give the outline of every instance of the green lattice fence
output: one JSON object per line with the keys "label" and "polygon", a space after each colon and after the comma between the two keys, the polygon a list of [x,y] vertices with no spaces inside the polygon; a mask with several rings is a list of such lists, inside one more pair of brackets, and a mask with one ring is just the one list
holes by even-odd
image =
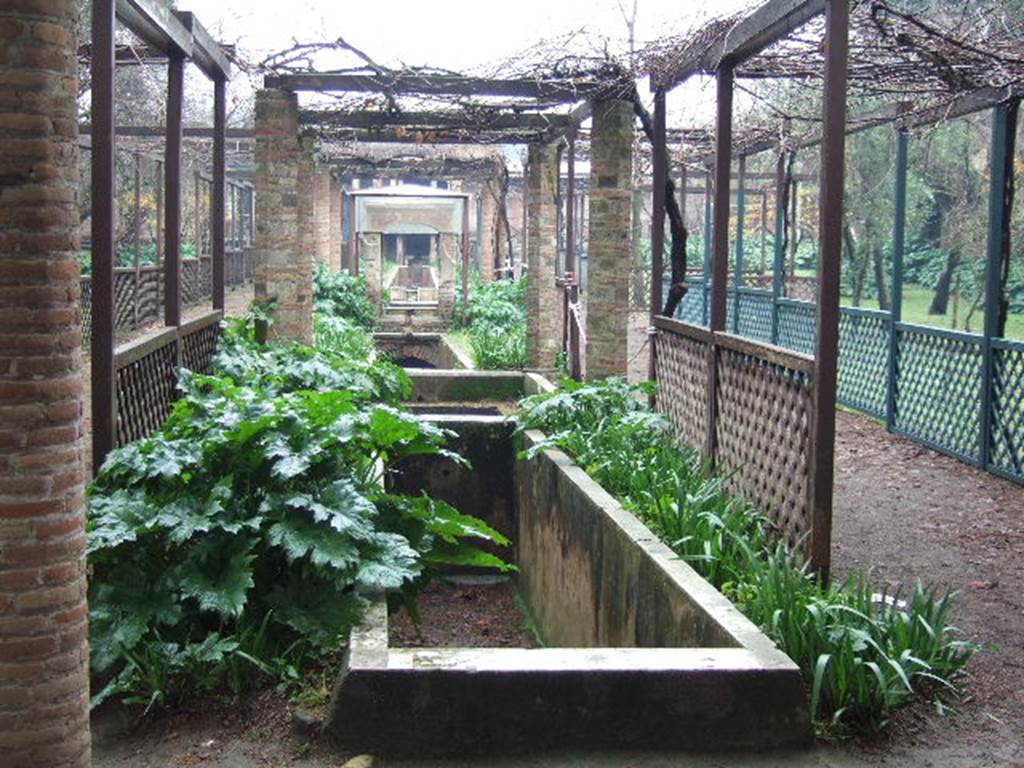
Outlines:
{"label": "green lattice fence", "polygon": [[746,288],[739,288],[740,302],[740,312],[738,328],[738,334],[750,338],[770,343],[772,332],[772,297],[771,292],[760,289]]}
{"label": "green lattice fence", "polygon": [[978,462],[980,448],[980,413],[983,349],[981,336],[920,326],[897,323],[896,395],[894,431],[967,461]]}
{"label": "green lattice fence", "polygon": [[[894,378],[893,430],[903,436],[971,463],[981,462],[984,339],[980,335],[901,323],[896,324],[897,357],[891,374]],[[838,391],[838,403],[879,418],[887,417],[891,320],[888,311],[850,307],[840,308]],[[990,458],[987,469],[1018,482],[1024,482],[1024,343],[997,339],[992,341],[993,366]],[[726,330],[751,339],[770,342],[772,325],[772,292],[746,287],[728,291]],[[815,303],[780,297],[777,303],[778,331],[777,345],[804,354],[814,354]],[[707,287],[697,279],[676,314],[678,320],[706,327],[706,306],[710,299]],[[732,313],[740,311],[735,325]]]}
{"label": "green lattice fence", "polygon": [[889,312],[851,307],[842,307],[840,315],[839,346],[838,401],[844,405],[884,419],[886,410],[889,348],[890,318]]}
{"label": "green lattice fence", "polygon": [[1024,343],[1001,340],[993,340],[993,390],[990,469],[1019,482],[1024,482]]}
{"label": "green lattice fence", "polygon": [[778,299],[778,345],[805,354],[814,354],[815,326],[815,305],[809,302],[787,299]]}

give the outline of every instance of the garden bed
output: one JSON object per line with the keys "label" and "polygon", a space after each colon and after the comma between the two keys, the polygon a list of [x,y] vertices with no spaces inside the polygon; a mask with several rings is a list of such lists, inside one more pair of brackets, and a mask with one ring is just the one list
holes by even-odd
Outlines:
{"label": "garden bed", "polygon": [[[517,459],[511,425],[497,417],[430,416],[457,435],[451,445],[478,469],[470,470],[442,457],[413,457],[401,466],[400,491],[422,490],[439,499],[457,497],[460,510],[482,518],[513,540],[514,554],[502,553],[520,566],[517,580],[546,648],[395,647],[389,643],[386,606],[381,598],[354,632],[330,706],[327,729],[346,748],[396,754],[492,753],[578,746],[727,749],[805,745],[813,739],[805,690],[797,667],[732,606],[560,452],[548,449],[529,459]],[[486,383],[461,377],[456,386],[464,402],[470,389],[494,394]],[[519,374],[518,389],[524,393],[546,387],[543,380]],[[434,395],[445,390],[435,375],[429,377]],[[511,373],[501,380],[511,390]]]}

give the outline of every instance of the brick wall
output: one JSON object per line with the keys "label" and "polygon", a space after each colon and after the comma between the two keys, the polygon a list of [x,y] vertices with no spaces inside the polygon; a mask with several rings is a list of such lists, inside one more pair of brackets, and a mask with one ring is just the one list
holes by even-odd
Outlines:
{"label": "brick wall", "polygon": [[78,309],[79,290],[77,193],[75,0],[4,0],[0,5],[0,380],[0,763],[7,768],[89,765],[87,613],[84,544],[83,386]]}
{"label": "brick wall", "polygon": [[586,317],[586,370],[588,379],[598,379],[613,375],[625,376],[627,371],[627,350],[632,201],[631,182],[632,176],[633,110],[631,102],[621,99],[594,103],[591,145],[591,176],[590,181],[587,308]]}
{"label": "brick wall", "polygon": [[546,370],[554,368],[556,355],[561,345],[561,301],[555,285],[557,250],[557,215],[558,151],[555,145],[529,145],[527,180],[528,187],[527,206],[527,262],[529,277],[527,285],[527,368]]}
{"label": "brick wall", "polygon": [[312,198],[306,185],[306,194],[300,194],[300,174],[303,163],[303,153],[298,136],[297,102],[295,95],[278,89],[262,89],[257,91],[255,103],[256,158],[256,189],[255,296],[257,301],[275,300],[277,304],[270,332],[272,336],[296,339],[305,343],[312,343],[312,252],[302,247],[300,228],[300,201],[307,205]]}

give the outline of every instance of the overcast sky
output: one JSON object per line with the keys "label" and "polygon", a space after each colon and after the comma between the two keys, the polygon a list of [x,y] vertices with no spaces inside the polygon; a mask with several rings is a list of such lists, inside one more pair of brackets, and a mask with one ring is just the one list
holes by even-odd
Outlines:
{"label": "overcast sky", "polygon": [[[506,58],[541,39],[556,37],[579,29],[622,43],[627,36],[622,7],[631,14],[633,0],[597,0],[515,0],[508,2],[453,0],[357,0],[177,0],[178,8],[195,12],[201,22],[223,42],[237,42],[254,53],[263,54],[288,47],[295,38],[304,42],[342,37],[384,65],[429,65],[461,70]],[[717,17],[751,5],[751,0],[638,0],[636,20],[638,42],[689,29],[710,13]]]}

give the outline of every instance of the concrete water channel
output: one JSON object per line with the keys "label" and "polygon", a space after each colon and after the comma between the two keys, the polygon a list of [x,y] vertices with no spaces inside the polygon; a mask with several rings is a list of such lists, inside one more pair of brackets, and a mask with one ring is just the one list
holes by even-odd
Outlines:
{"label": "concrete water channel", "polygon": [[353,634],[331,701],[325,728],[345,748],[387,755],[490,754],[569,747],[724,750],[799,747],[813,742],[805,689],[797,666],[722,596],[560,451],[548,449],[526,459],[521,450],[543,438],[539,432],[516,434],[514,422],[505,414],[514,399],[550,388],[550,382],[534,373],[412,369],[412,405],[426,418],[454,432],[450,445],[471,462],[466,468],[444,457],[419,457],[402,465],[395,485],[403,492],[426,492],[488,522],[513,542],[501,555],[518,566],[514,584],[534,618],[544,648],[401,648],[388,644],[388,606],[381,596]]}

